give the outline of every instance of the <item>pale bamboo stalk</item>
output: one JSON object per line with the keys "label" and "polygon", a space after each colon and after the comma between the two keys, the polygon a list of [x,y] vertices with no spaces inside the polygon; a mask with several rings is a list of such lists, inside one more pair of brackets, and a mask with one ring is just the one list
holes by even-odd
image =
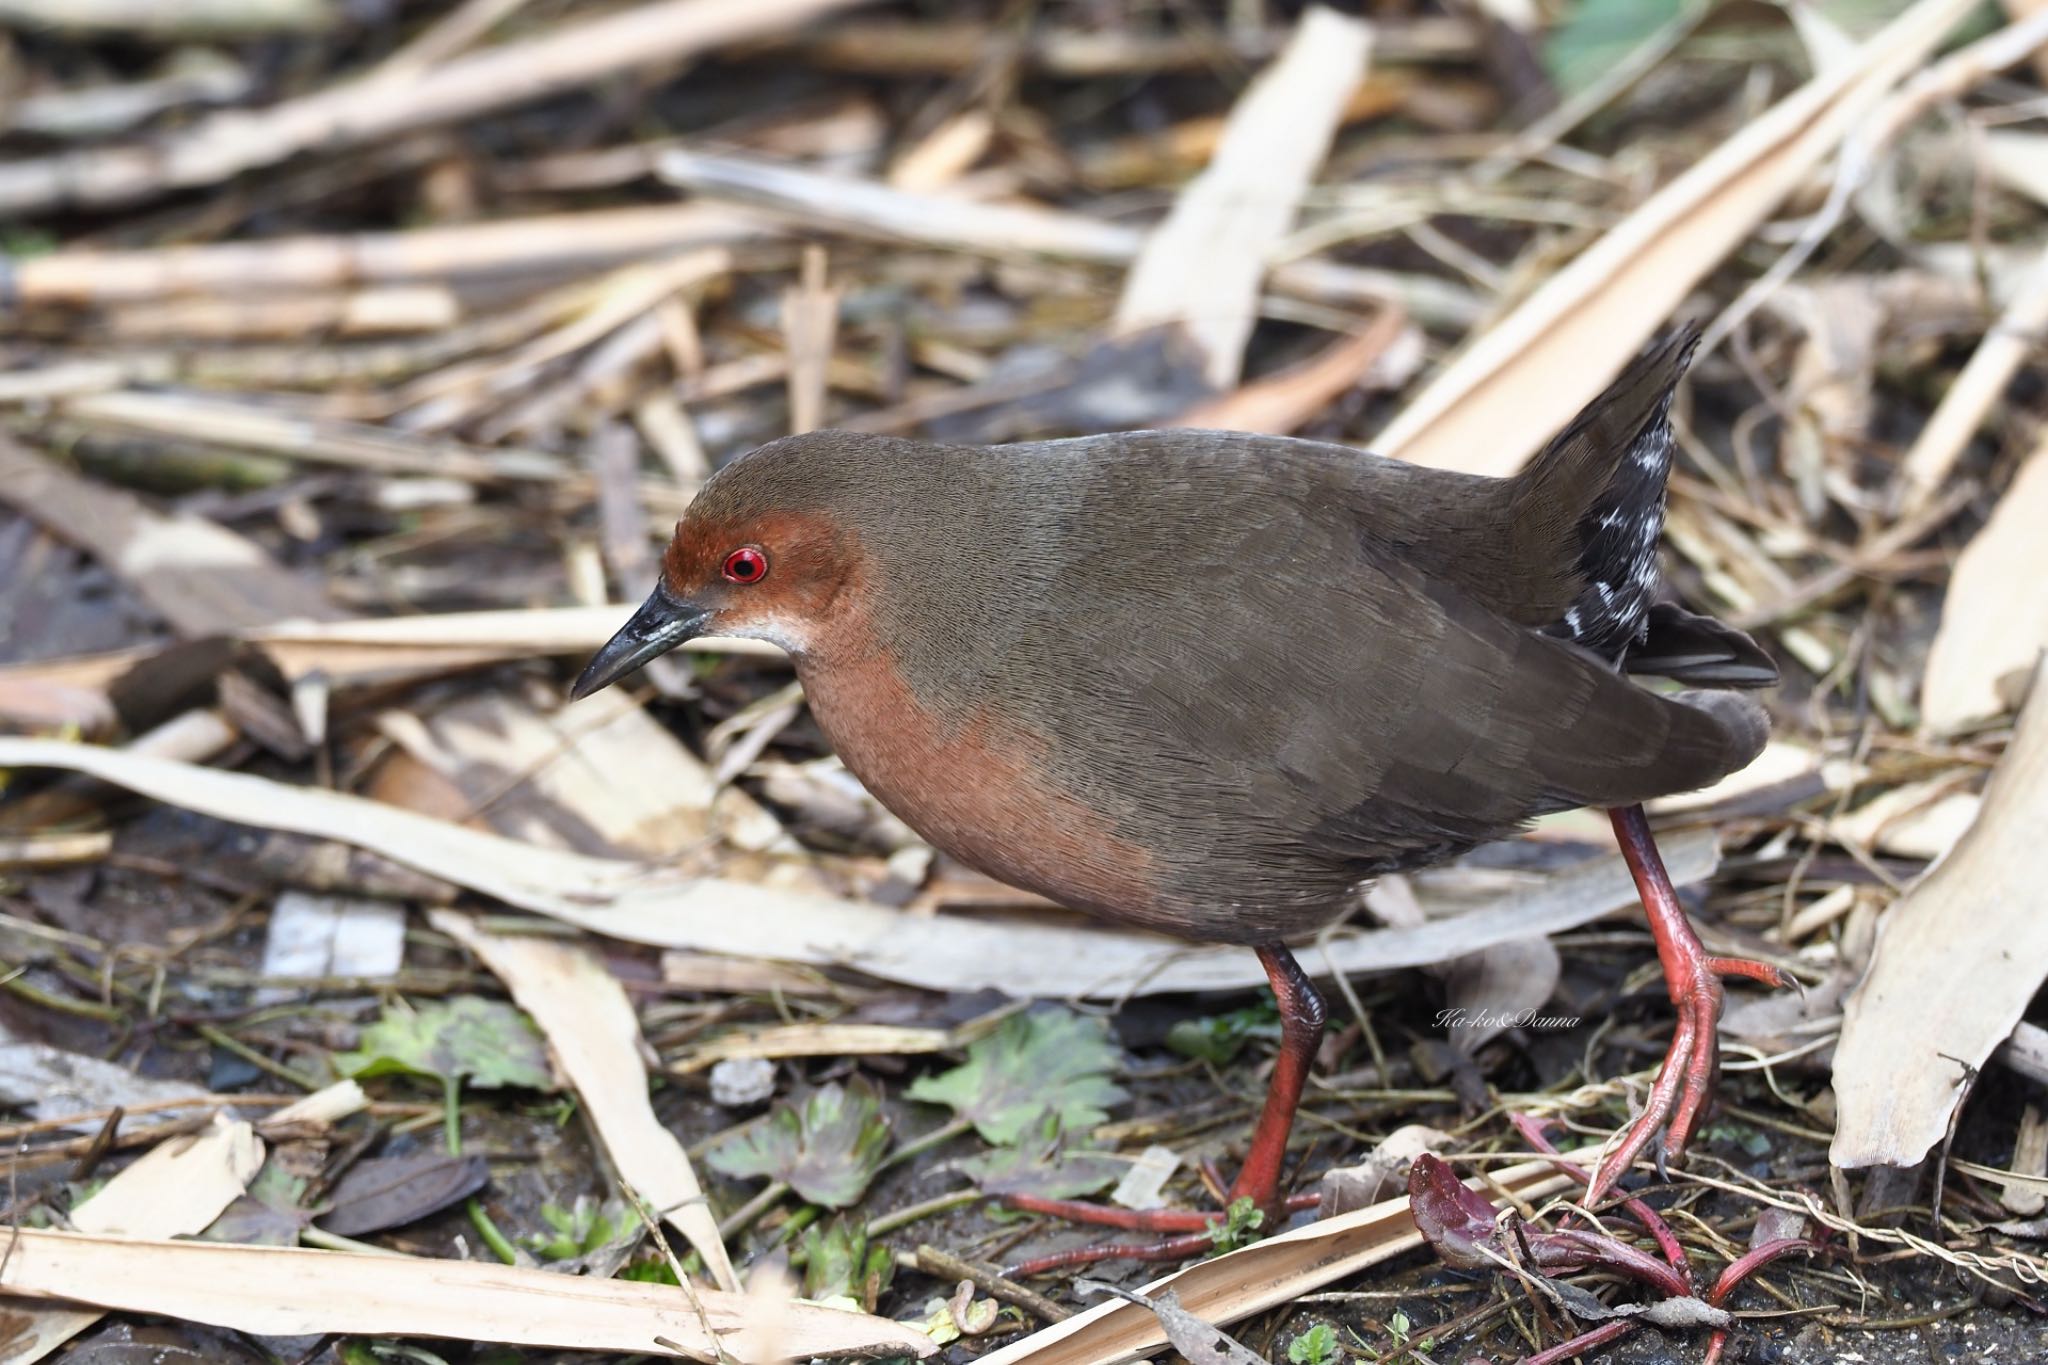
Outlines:
{"label": "pale bamboo stalk", "polygon": [[12,263],[11,293],[21,308],[100,306],[178,295],[266,294],[434,280],[445,281],[572,271],[648,256],[780,235],[780,230],[751,215],[715,206],[681,205],[558,214],[402,232],[296,236],[260,242],[123,251],[67,250]]}
{"label": "pale bamboo stalk", "polygon": [[261,111],[227,111],[153,144],[99,148],[0,165],[0,215],[45,213],[67,207],[101,207],[146,201],[174,191],[205,186],[315,150],[330,154],[549,97],[625,71],[669,64],[708,49],[805,25],[862,0],[662,0],[455,59],[428,70],[362,77]]}

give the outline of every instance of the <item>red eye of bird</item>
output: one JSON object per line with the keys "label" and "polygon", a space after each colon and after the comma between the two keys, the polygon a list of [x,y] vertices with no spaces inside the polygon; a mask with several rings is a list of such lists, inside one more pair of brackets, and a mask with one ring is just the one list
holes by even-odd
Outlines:
{"label": "red eye of bird", "polygon": [[722,568],[723,576],[730,581],[744,584],[756,582],[765,576],[768,570],[768,561],[765,553],[756,547],[746,546],[732,551],[725,559]]}

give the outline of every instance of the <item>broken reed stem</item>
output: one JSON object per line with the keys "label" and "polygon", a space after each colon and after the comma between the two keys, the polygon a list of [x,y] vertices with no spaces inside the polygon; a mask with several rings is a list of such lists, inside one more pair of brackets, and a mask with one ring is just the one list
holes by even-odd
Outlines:
{"label": "broken reed stem", "polygon": [[967,1280],[993,1298],[1019,1307],[1048,1323],[1063,1321],[1073,1316],[1073,1312],[1028,1288],[1004,1276],[999,1268],[984,1262],[967,1260],[926,1244],[920,1244],[913,1258],[918,1268],[928,1274],[951,1280]]}
{"label": "broken reed stem", "polygon": [[865,1229],[870,1238],[886,1234],[928,1217],[977,1202],[987,1197],[978,1190],[958,1191],[911,1205],[870,1221]]}
{"label": "broken reed stem", "polygon": [[721,1240],[729,1241],[745,1230],[789,1193],[791,1187],[784,1180],[774,1180],[718,1225],[718,1232]]}

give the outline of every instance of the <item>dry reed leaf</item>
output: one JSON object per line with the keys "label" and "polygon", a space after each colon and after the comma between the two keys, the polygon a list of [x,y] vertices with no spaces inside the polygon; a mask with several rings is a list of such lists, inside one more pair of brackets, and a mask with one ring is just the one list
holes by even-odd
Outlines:
{"label": "dry reed leaf", "polygon": [[[2048,489],[2048,441],[2027,457],[1986,523],[1959,555],[1943,600],[1940,625],[1928,655],[1921,686],[1920,705],[1923,726],[1936,733],[1954,732],[2015,710],[2020,686],[2048,643],[2048,593],[2038,589],[2048,581]],[[2015,585],[2029,584],[2037,590],[2015,592]]]}
{"label": "dry reed leaf", "polygon": [[[323,622],[293,621],[238,632],[236,637],[263,649],[289,681],[317,674],[337,688],[411,680],[522,658],[593,651],[612,635],[635,607],[609,605],[449,613]],[[100,689],[158,651],[147,647],[0,667],[0,685],[33,684],[80,689]],[[758,641],[705,637],[685,643],[683,649],[767,658],[784,658],[782,650]]]}
{"label": "dry reed leaf", "polygon": [[2048,877],[2048,727],[2048,668],[2036,668],[2030,702],[1986,787],[1979,817],[1945,860],[1885,914],[1870,971],[1849,1001],[1833,1067],[1838,1123],[1829,1155],[1836,1166],[1915,1165],[1943,1138],[1973,1076],[2014,1027],[2048,969],[2048,918],[2040,914],[2039,891]]}
{"label": "dry reed leaf", "polygon": [[1372,35],[1371,25],[1317,5],[1307,10],[1280,57],[1256,77],[1234,105],[1210,165],[1181,189],[1165,220],[1148,235],[1127,278],[1114,321],[1117,332],[1126,335],[1176,323],[1193,344],[1208,383],[1221,390],[1235,384],[1241,372],[1244,349],[1256,319],[1266,259],[1291,227],[1298,204],[1324,157],[1353,92],[1365,76]]}
{"label": "dry reed leaf", "polygon": [[0,434],[0,499],[62,540],[86,550],[129,585],[182,636],[195,637],[266,625],[290,618],[332,618],[339,613],[319,587],[287,571],[253,542],[201,516],[157,513],[136,496],[83,477],[40,458],[9,437]]}
{"label": "dry reed leaf", "polygon": [[1972,791],[1959,789],[1953,776],[1893,787],[1849,813],[1827,821],[1828,837],[1850,845],[1898,856],[1936,860],[1947,855],[1966,832],[1981,811],[1982,799]]}
{"label": "dry reed leaf", "polygon": [[1900,464],[1895,511],[1902,519],[1924,509],[1947,488],[1952,472],[1970,442],[2034,348],[2036,335],[2048,324],[2048,253],[2044,253],[2004,312],[1985,333],[1977,349],[1954,380]]}
{"label": "dry reed leaf", "polygon": [[934,1348],[925,1335],[887,1319],[800,1303],[777,1304],[772,1315],[743,1295],[626,1281],[584,1278],[488,1263],[197,1242],[164,1241],[20,1229],[12,1232],[12,1253],[0,1267],[0,1288],[17,1296],[64,1299],[112,1310],[154,1314],[265,1336],[332,1334],[419,1337],[706,1360],[755,1360],[750,1339],[771,1325],[777,1346],[795,1359],[819,1355],[929,1355]]}
{"label": "dry reed leaf", "polygon": [[[2020,20],[2048,11],[2048,0],[2003,0],[2003,8],[2013,19]],[[2048,84],[2048,53],[2036,53],[2033,59],[2033,65],[2037,76],[2044,84]]]}
{"label": "dry reed leaf", "polygon": [[[1021,204],[988,204],[954,196],[906,193],[881,182],[693,150],[669,150],[658,157],[656,171],[665,181],[701,196],[749,205],[781,222],[810,232],[832,231],[1002,258],[1040,254],[1115,265],[1135,260],[1145,239],[1140,229],[1076,213]],[[1336,304],[1397,302],[1419,320],[1447,326],[1469,326],[1482,310],[1469,290],[1438,278],[1311,259],[1269,263],[1266,283],[1276,292]],[[87,286],[69,271],[61,282],[74,291]]]}
{"label": "dry reed leaf", "polygon": [[58,866],[68,864],[101,862],[113,851],[112,831],[55,831],[0,838],[0,869]]}
{"label": "dry reed leaf", "polygon": [[0,25],[29,29],[116,34],[132,39],[158,39],[247,37],[285,33],[304,34],[332,28],[340,18],[340,9],[330,0],[184,0],[168,7],[153,0],[0,0]]}
{"label": "dry reed leaf", "polygon": [[[159,1238],[192,1236],[208,1228],[245,1189],[264,1161],[264,1146],[248,1124],[216,1114],[213,1126],[197,1135],[170,1137],[111,1178],[99,1191],[72,1212],[71,1223],[81,1232]],[[7,1330],[0,1356],[9,1365],[25,1365],[44,1358],[103,1316],[101,1311],[34,1305],[0,1294],[0,1318]],[[4,1266],[0,1266],[0,1284],[6,1283]]]}
{"label": "dry reed leaf", "polygon": [[802,996],[829,995],[843,989],[815,969],[764,960],[746,960],[685,950],[664,950],[659,961],[662,984],[674,989],[723,994],[780,993]]}
{"label": "dry reed leaf", "polygon": [[1373,442],[1376,451],[1429,465],[1491,475],[1509,475],[1604,386],[1705,276],[1754,230],[1901,78],[1917,69],[1934,46],[1973,6],[1972,0],[1921,0],[1857,50],[1854,60],[1822,73],[1744,127],[1651,198],[1540,287],[1443,370]]}
{"label": "dry reed leaf", "polygon": [[430,911],[429,921],[476,953],[541,1029],[559,1068],[576,1091],[622,1182],[644,1199],[657,1215],[674,1225],[701,1255],[720,1289],[737,1290],[740,1286],[695,1172],[681,1144],[657,1119],[648,1098],[648,1074],[642,1059],[644,1044],[634,1009],[618,981],[585,947],[551,938],[495,934],[483,930],[472,917],[445,910]]}
{"label": "dry reed leaf", "polygon": [[[45,766],[84,772],[167,803],[233,821],[342,841],[513,905],[610,937],[645,944],[849,967],[884,979],[937,990],[997,989],[1018,997],[1104,997],[1258,986],[1266,978],[1253,956],[1231,946],[1197,946],[1151,934],[1046,923],[1043,917],[919,917],[870,903],[789,892],[731,880],[687,877],[668,869],[531,846],[366,799],[100,747],[43,740],[0,738],[0,768]],[[1562,931],[1636,903],[1634,885],[1618,856],[1591,860],[1469,913],[1407,929],[1331,935],[1318,950],[1329,971],[1386,971],[1444,961],[1503,942]],[[1674,881],[1682,886],[1710,875],[1718,859],[1712,831],[1689,831],[1665,840],[1663,851]]]}
{"label": "dry reed leaf", "polygon": [[[1147,1296],[1173,1290],[1185,1310],[1220,1327],[1292,1300],[1329,1283],[1423,1246],[1404,1196],[1354,1212],[1327,1219],[1192,1266],[1141,1287]],[[1135,1358],[1167,1343],[1158,1318],[1143,1307],[1120,1301],[1100,1305],[979,1358],[980,1365],[1106,1365]],[[1548,1162],[1529,1162],[1493,1171],[1489,1184],[1467,1181],[1483,1193],[1504,1190],[1523,1200],[1539,1200],[1567,1188],[1571,1182]]]}
{"label": "dry reed leaf", "polygon": [[379,718],[379,730],[417,760],[455,785],[491,828],[525,842],[607,856],[665,858],[715,837],[746,850],[794,849],[794,844],[771,814],[739,788],[718,786],[707,766],[622,690],[611,690],[559,711],[544,712],[516,697],[497,692],[473,693],[425,715],[393,710]]}
{"label": "dry reed leaf", "polygon": [[[62,1116],[101,1113],[116,1107],[159,1104],[189,1098],[196,1102],[188,1109],[161,1109],[161,1118],[200,1117],[209,1106],[206,1102],[207,1091],[188,1082],[162,1077],[145,1077],[117,1063],[16,1036],[4,1023],[0,1023],[0,1104],[27,1108],[35,1119],[44,1120]],[[79,1132],[92,1132],[100,1125],[95,1121],[83,1120],[75,1126]]]}
{"label": "dry reed leaf", "polygon": [[[318,671],[337,683],[385,681],[534,655],[581,653],[603,645],[638,605],[623,605],[438,614],[326,623],[298,622],[250,631],[244,637],[264,650],[287,676],[294,679]],[[762,642],[705,637],[685,643],[684,649],[771,658],[785,657],[780,649]]]}
{"label": "dry reed leaf", "polygon": [[729,1058],[778,1058],[824,1056],[923,1055],[961,1046],[962,1038],[957,1030],[884,1025],[828,1023],[781,1025],[726,1034],[687,1053],[669,1068],[674,1074],[689,1074]]}
{"label": "dry reed leaf", "polygon": [[1343,337],[1305,361],[1198,404],[1161,426],[1288,434],[1326,410],[1335,399],[1363,381],[1410,327],[1405,312],[1392,304],[1381,309],[1372,321],[1351,335]]}
{"label": "dry reed leaf", "polygon": [[788,366],[786,384],[790,408],[790,434],[802,434],[823,427],[828,393],[828,375],[836,345],[843,287],[828,283],[827,256],[822,247],[811,243],[804,248],[798,284],[785,290],[781,303],[781,321]]}
{"label": "dry reed leaf", "polygon": [[[274,237],[259,241],[189,244],[121,250],[66,249],[13,262],[15,296],[22,308],[90,307],[187,295],[213,299],[427,280],[441,283],[514,274],[576,273],[648,255],[774,237],[778,229],[749,214],[717,206],[672,203],[421,227],[404,231]],[[81,369],[79,390],[103,389],[130,382],[123,366],[97,361]],[[0,387],[9,402],[31,395]],[[109,377],[90,383],[89,370],[105,370]]]}
{"label": "dry reed leaf", "polygon": [[[2039,204],[2048,205],[2048,134],[2000,130],[1984,132],[1980,145],[1982,166],[1995,179],[2014,191],[2027,196]],[[2042,0],[2041,12],[2048,12],[2048,0]]]}
{"label": "dry reed leaf", "polygon": [[182,189],[213,185],[314,149],[330,155],[424,129],[456,123],[653,65],[678,62],[700,52],[810,22],[861,0],[657,0],[458,56],[428,70],[389,75],[375,72],[272,105],[259,113],[237,108],[199,119],[153,140],[17,160],[0,165],[0,216],[18,216],[70,206],[132,204]]}

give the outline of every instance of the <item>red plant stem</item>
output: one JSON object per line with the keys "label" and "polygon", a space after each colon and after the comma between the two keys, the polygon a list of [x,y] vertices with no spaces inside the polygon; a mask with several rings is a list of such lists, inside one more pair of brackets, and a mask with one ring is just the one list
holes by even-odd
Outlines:
{"label": "red plant stem", "polygon": [[1616,1319],[1558,1345],[1524,1358],[1519,1365],[1560,1365],[1593,1348],[1614,1340],[1627,1333],[1636,1325],[1632,1319]]}
{"label": "red plant stem", "polygon": [[1114,1259],[1145,1261],[1186,1259],[1213,1249],[1213,1239],[1204,1232],[1168,1238],[1153,1243],[1101,1244],[1058,1252],[1016,1263],[1004,1269],[1004,1278],[1021,1279],[1060,1269],[1090,1264],[1098,1261]]}
{"label": "red plant stem", "polygon": [[1540,1255],[1545,1251],[1562,1251],[1570,1261],[1582,1265],[1598,1265],[1646,1283],[1667,1296],[1683,1297],[1692,1293],[1688,1279],[1677,1271],[1634,1247],[1601,1233],[1580,1229],[1562,1229],[1555,1232],[1531,1235],[1530,1242]]}
{"label": "red plant stem", "polygon": [[[1782,1256],[1796,1252],[1811,1255],[1823,1249],[1817,1241],[1805,1238],[1789,1238],[1772,1241],[1754,1249],[1726,1266],[1707,1296],[1707,1302],[1717,1307],[1722,1306],[1725,1299],[1744,1279]],[[1717,1365],[1729,1338],[1729,1329],[1719,1328],[1711,1338],[1702,1365]]]}
{"label": "red plant stem", "polygon": [[1817,1241],[1809,1238],[1786,1238],[1769,1242],[1748,1252],[1725,1268],[1706,1297],[1709,1304],[1719,1307],[1740,1282],[1763,1267],[1784,1256],[1795,1252],[1811,1255],[1823,1249]]}

